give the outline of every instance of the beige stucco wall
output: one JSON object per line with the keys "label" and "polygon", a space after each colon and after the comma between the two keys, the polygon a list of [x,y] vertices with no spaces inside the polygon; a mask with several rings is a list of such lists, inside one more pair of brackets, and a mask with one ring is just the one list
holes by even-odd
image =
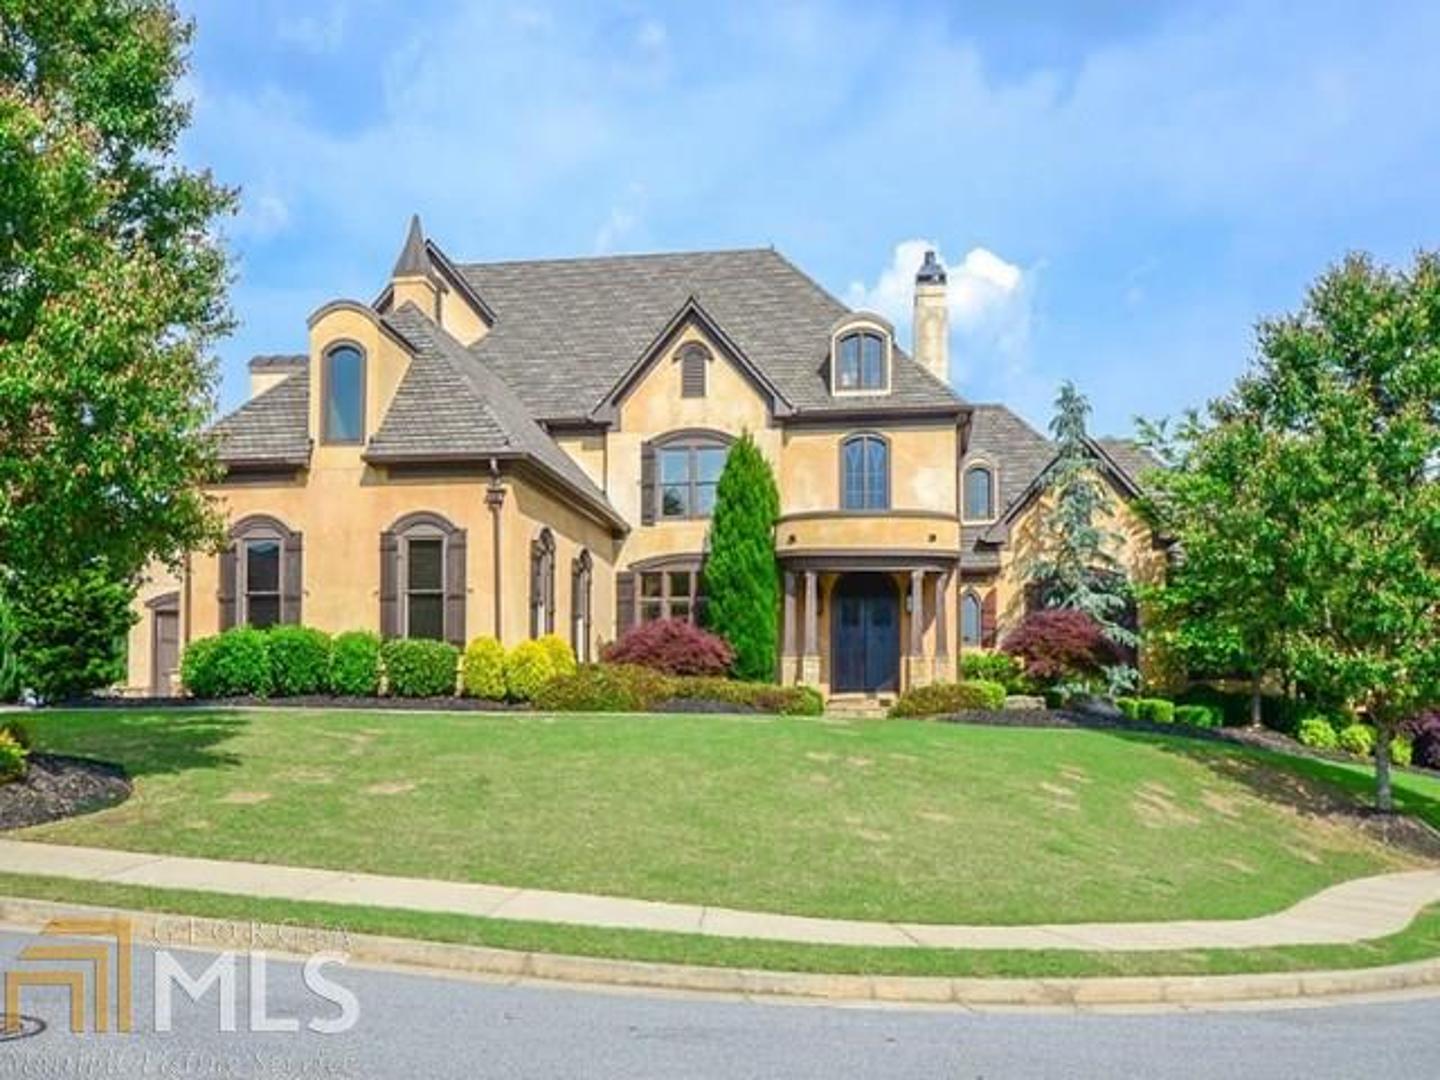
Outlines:
{"label": "beige stucco wall", "polygon": [[779,475],[783,513],[838,509],[841,498],[840,444],[849,436],[863,432],[877,433],[889,442],[891,465],[891,507],[898,510],[932,510],[955,514],[957,505],[956,480],[957,428],[953,420],[922,423],[850,424],[818,428],[809,426],[788,429],[784,435]]}
{"label": "beige stucco wall", "polygon": [[167,593],[180,591],[182,586],[181,575],[162,563],[152,562],[142,576],[132,608],[138,616],[127,637],[127,673],[125,686],[118,688],[127,694],[149,694],[152,688],[153,658],[153,624],[148,602]]}

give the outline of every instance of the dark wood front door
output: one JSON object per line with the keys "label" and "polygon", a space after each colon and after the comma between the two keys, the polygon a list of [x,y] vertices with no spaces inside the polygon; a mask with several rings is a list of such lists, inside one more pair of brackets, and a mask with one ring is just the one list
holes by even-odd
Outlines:
{"label": "dark wood front door", "polygon": [[899,607],[897,591],[892,580],[881,574],[854,574],[843,577],[832,592],[832,691],[837,692],[872,692],[897,689],[899,680]]}
{"label": "dark wood front door", "polygon": [[152,649],[152,693],[157,696],[168,696],[174,693],[174,677],[179,665],[180,653],[179,615],[178,608],[167,609],[160,608],[152,611],[153,626]]}

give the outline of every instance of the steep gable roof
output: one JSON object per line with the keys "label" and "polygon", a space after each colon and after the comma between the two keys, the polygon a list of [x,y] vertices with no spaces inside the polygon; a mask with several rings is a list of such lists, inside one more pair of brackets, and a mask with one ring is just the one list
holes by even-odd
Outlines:
{"label": "steep gable roof", "polygon": [[[689,299],[695,300],[800,414],[853,411],[858,402],[830,395],[826,372],[831,328],[849,309],[772,249],[743,250],[513,262],[460,264],[460,273],[497,316],[492,330],[469,348],[500,375],[541,421],[584,420],[630,370]],[[951,389],[898,348],[891,394],[864,399],[864,407],[877,413],[927,410],[958,413],[964,405]]]}
{"label": "steep gable roof", "polygon": [[592,511],[617,528],[626,528],[625,522],[595,483],[536,423],[511,389],[463,346],[410,303],[382,318],[414,347],[413,357],[378,431],[368,441],[365,458],[380,463],[474,459],[525,460],[572,492]]}

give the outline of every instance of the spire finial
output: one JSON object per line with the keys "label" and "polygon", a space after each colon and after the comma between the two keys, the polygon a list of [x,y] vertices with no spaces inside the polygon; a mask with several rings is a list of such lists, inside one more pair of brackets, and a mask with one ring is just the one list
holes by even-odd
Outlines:
{"label": "spire finial", "polygon": [[923,263],[916,275],[916,284],[935,284],[942,285],[947,282],[947,274],[945,268],[939,263],[935,250],[927,249],[924,255]]}
{"label": "spire finial", "polygon": [[426,249],[424,234],[418,214],[412,214],[405,242],[392,273],[392,277],[411,276],[428,276],[432,269]]}

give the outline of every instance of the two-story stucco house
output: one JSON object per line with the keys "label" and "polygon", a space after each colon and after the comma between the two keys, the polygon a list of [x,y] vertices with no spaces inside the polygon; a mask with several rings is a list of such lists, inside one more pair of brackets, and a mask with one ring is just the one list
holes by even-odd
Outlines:
{"label": "two-story stucco house", "polygon": [[[169,694],[183,643],[241,623],[301,622],[321,628],[466,640],[492,634],[508,644],[550,632],[566,636],[584,660],[637,622],[664,617],[696,618],[703,607],[707,521],[729,442],[749,430],[775,469],[783,511],[774,542],[784,581],[781,680],[811,683],[829,694],[886,692],[954,675],[958,649],[990,646],[1024,601],[1015,571],[1052,449],[1047,440],[1002,406],[966,404],[948,385],[946,273],[932,255],[916,276],[913,357],[900,349],[885,318],[849,309],[773,249],[493,263],[455,263],[413,222],[388,284],[371,303],[336,299],[312,313],[304,352],[252,360],[250,399],[215,428],[227,476],[215,490],[229,521],[231,544],[222,555],[193,554],[179,579],[158,578],[144,588],[130,650],[130,689]],[[1123,498],[1134,494],[1140,454],[1128,443],[1095,442],[1096,463]],[[1127,511],[1125,561],[1136,575],[1154,572],[1159,555]]]}

